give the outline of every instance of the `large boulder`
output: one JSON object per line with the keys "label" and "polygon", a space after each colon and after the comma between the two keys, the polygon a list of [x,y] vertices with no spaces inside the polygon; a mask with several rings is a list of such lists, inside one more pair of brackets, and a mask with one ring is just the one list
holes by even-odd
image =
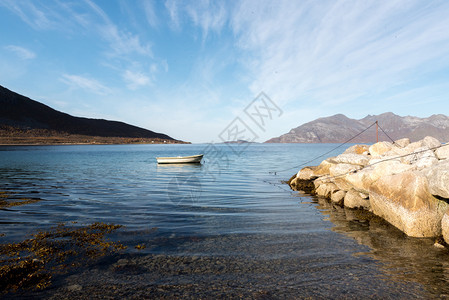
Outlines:
{"label": "large boulder", "polygon": [[394,147],[392,143],[388,142],[379,142],[375,144],[374,144],[369,147],[369,152],[373,157],[380,156],[381,156],[392,149]]}
{"label": "large boulder", "polygon": [[318,177],[314,172],[317,167],[313,167],[308,166],[303,168],[297,173],[296,178],[302,180],[313,180],[317,178]]}
{"label": "large boulder", "polygon": [[351,174],[361,169],[362,167],[358,165],[347,164],[341,163],[343,164],[337,164],[331,167],[330,170],[330,175],[332,180],[337,186],[340,190],[344,190],[347,191],[352,188],[351,184],[347,182],[346,177]]}
{"label": "large boulder", "polygon": [[316,176],[320,176],[329,175],[330,171],[329,172],[330,168],[335,164],[329,161],[332,159],[327,159],[325,160],[324,160],[315,168],[314,172]]}
{"label": "large boulder", "polygon": [[417,169],[419,170],[427,168],[432,166],[438,162],[438,159],[435,157],[425,157],[418,159],[415,164]]}
{"label": "large boulder", "polygon": [[416,163],[424,158],[432,158],[432,162],[433,161],[437,160],[437,158],[433,150],[432,150],[427,146],[423,146],[418,148],[417,148],[413,151],[407,154],[409,154],[409,155],[402,157],[401,160],[403,163],[410,164],[416,164]]}
{"label": "large boulder", "polygon": [[367,194],[369,193],[371,185],[380,178],[387,176],[404,172],[416,169],[416,166],[411,165],[403,164],[398,160],[389,160],[385,161],[381,160],[376,160],[372,159],[370,162],[371,166],[365,168],[359,171],[346,175],[345,177],[339,178],[339,182],[337,183],[341,188],[344,187],[342,182],[346,183],[345,189],[349,191],[348,186],[349,186],[360,192]]}
{"label": "large boulder", "polygon": [[340,191],[336,191],[331,194],[331,201],[336,204],[342,206],[343,204],[344,199],[346,194],[346,191],[338,190]]}
{"label": "large boulder", "polygon": [[449,145],[445,145],[435,150],[435,154],[437,158],[441,160],[449,158]]}
{"label": "large boulder", "polygon": [[410,139],[408,138],[404,138],[397,140],[393,143],[396,145],[401,148],[403,148],[409,145],[410,143]]}
{"label": "large boulder", "polygon": [[346,149],[343,153],[344,154],[360,154],[367,155],[369,152],[369,146],[367,145],[362,145],[356,144],[358,145],[354,145]]}
{"label": "large boulder", "polygon": [[403,149],[406,153],[410,153],[415,152],[415,150],[424,146],[422,140],[419,141],[411,143]]}
{"label": "large boulder", "polygon": [[442,160],[428,168],[425,173],[429,183],[429,190],[432,195],[438,196],[444,198],[449,199],[449,160]]}
{"label": "large boulder", "polygon": [[435,138],[430,136],[426,136],[422,141],[422,145],[429,148],[435,148],[441,146],[441,144],[439,140]]}
{"label": "large boulder", "polygon": [[354,189],[350,189],[345,195],[344,202],[344,206],[348,207],[349,208],[363,208],[369,210],[370,208],[370,203],[368,198],[362,197],[362,194]]}
{"label": "large boulder", "polygon": [[423,175],[417,172],[411,171],[407,171],[400,174],[391,175],[380,178],[371,185],[370,190],[370,200],[372,211],[377,215],[383,218],[410,236],[417,237],[434,237],[441,234],[441,220],[445,212],[449,206],[448,204],[435,198],[429,191],[429,186],[427,178]]}
{"label": "large boulder", "polygon": [[350,173],[361,169],[362,167],[358,165],[343,163],[339,164],[337,164],[332,166],[330,169],[330,173],[329,173],[331,177],[342,177],[345,175]]}
{"label": "large boulder", "polygon": [[370,157],[366,155],[356,154],[346,153],[342,153],[344,154],[339,155],[333,159],[334,162],[340,164],[349,164],[361,166],[365,166],[369,163]]}
{"label": "large boulder", "polygon": [[[316,189],[315,191],[317,195],[327,198],[330,198],[333,193],[339,190],[337,186],[333,183],[329,182],[323,183],[321,182],[320,184],[316,184]],[[315,182],[317,182],[318,178]]]}

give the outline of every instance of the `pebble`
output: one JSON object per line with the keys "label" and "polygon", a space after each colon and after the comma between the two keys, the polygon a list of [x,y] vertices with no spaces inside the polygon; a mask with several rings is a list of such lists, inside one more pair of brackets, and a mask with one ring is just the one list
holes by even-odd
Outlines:
{"label": "pebble", "polygon": [[76,291],[80,291],[82,290],[82,286],[78,284],[71,284],[73,285],[69,285],[67,288],[67,290],[72,291],[70,292]]}

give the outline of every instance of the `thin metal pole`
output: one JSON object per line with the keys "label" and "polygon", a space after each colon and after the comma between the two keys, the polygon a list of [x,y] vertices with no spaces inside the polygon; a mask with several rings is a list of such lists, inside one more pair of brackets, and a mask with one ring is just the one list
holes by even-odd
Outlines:
{"label": "thin metal pole", "polygon": [[376,121],[376,142],[379,142],[378,133],[378,121]]}

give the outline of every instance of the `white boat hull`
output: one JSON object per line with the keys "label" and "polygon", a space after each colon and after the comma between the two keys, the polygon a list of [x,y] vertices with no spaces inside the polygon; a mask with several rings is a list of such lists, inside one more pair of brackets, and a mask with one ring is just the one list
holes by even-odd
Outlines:
{"label": "white boat hull", "polygon": [[156,157],[157,163],[162,164],[173,164],[192,163],[200,163],[202,158],[203,158],[203,154],[199,155],[189,156],[179,157]]}

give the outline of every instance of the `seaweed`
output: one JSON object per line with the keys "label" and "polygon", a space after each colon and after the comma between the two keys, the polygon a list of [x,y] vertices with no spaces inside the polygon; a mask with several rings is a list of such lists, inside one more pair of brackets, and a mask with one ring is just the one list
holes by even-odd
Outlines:
{"label": "seaweed", "polygon": [[106,241],[104,236],[123,226],[122,225],[108,224],[96,222],[90,225],[77,228],[66,227],[63,223],[46,231],[40,231],[32,235],[32,237],[23,241],[15,243],[9,243],[0,245],[0,293],[16,292],[21,289],[43,289],[50,286],[52,277],[56,274],[62,274],[73,268],[78,267],[92,260],[127,248],[119,242]]}

